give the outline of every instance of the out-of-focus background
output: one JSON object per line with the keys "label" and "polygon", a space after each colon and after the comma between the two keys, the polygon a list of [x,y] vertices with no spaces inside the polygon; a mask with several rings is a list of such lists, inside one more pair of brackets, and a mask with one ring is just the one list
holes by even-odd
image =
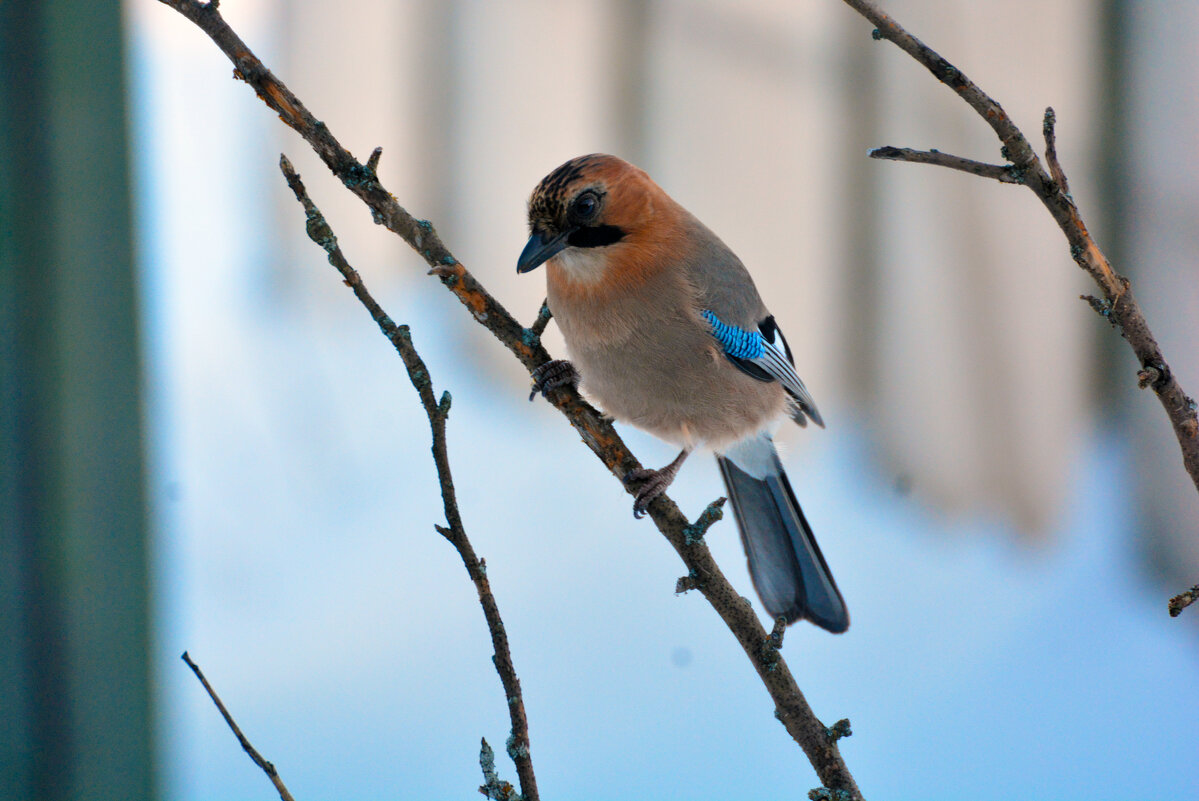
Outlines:
{"label": "out-of-focus background", "polygon": [[[355,265],[393,318],[410,324],[438,388],[454,393],[449,439],[466,528],[487,562],[525,692],[534,761],[545,798],[799,798],[818,783],[729,634],[698,595],[673,595],[679,561],[552,407],[527,403],[528,377],[251,93],[201,31],[153,0],[0,4],[0,798],[274,798],[178,657],[188,649],[297,798],[463,798],[475,793],[480,736],[502,753],[509,723],[481,612],[456,554],[431,528],[442,519],[425,422],[397,357],[303,232],[303,217],[275,168],[281,150],[296,162]],[[1193,797],[1199,793],[1199,611],[1168,619],[1165,599],[1199,580],[1199,504],[1157,400],[1136,388],[1132,354],[1078,296],[1092,291],[1051,220],[1028,191],[946,171],[866,159],[869,146],[906,144],[1000,162],[995,136],[965,105],[840,2],[360,0],[353,2],[226,0],[220,8],[246,41],[360,159],[382,145],[381,180],[411,212],[433,221],[452,250],[521,320],[532,321],[543,295],[542,275],[516,276],[528,192],[549,169],[582,152],[609,151],[633,160],[723,237],[746,262],[788,337],[829,428],[780,432],[786,465],[854,615],[846,636],[795,625],[783,650],[818,716],[854,723],[841,750],[867,796],[940,798]],[[1199,5],[1125,0],[888,1],[885,8],[997,98],[1038,145],[1042,110],[1052,104],[1070,187],[1099,242],[1127,275],[1184,387],[1199,392],[1199,50]],[[723,489],[710,460],[692,459],[669,494],[692,516]],[[732,580],[752,596],[734,526],[725,520],[707,538]],[[668,446],[628,430],[630,445],[651,466],[672,457]]]}

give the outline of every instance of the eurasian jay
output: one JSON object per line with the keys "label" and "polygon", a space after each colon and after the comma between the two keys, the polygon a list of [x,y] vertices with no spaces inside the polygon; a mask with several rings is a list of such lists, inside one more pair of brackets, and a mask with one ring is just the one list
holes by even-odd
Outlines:
{"label": "eurasian jay", "polygon": [[683,449],[665,469],[636,471],[625,481],[644,481],[633,506],[637,517],[668,487],[689,453],[699,446],[715,451],[745,550],[752,582],[769,615],[790,622],[805,618],[834,633],[844,632],[850,623],[847,609],[792,489],[769,434],[774,424],[786,417],[805,427],[808,419],[823,427],[822,417],[794,368],[790,349],[740,259],[712,232],[668,195],[643,171],[612,155],[593,154],[568,161],[543,179],[532,194],[527,208],[531,235],[518,261],[519,274],[546,264],[548,305],[564,336],[570,361],[551,361],[534,372],[534,394],[573,382],[615,420],[629,422]]}

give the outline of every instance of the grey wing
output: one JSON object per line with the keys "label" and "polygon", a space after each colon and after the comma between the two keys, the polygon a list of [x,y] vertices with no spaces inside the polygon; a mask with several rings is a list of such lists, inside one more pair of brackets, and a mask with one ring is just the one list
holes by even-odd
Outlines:
{"label": "grey wing", "polygon": [[757,325],[761,341],[761,350],[752,356],[737,352],[731,352],[726,342],[719,333],[714,334],[725,349],[726,358],[745,373],[761,381],[779,381],[795,404],[790,417],[801,426],[806,426],[807,417],[823,428],[824,422],[811,395],[795,370],[790,348],[772,316],[768,316]]}
{"label": "grey wing", "polygon": [[759,380],[780,382],[796,404],[792,418],[803,427],[808,417],[823,428],[824,423],[810,394],[796,372],[791,352],[784,337],[766,308],[744,264],[717,236],[692,217],[691,222],[696,228],[693,241],[703,243],[685,261],[688,277],[697,291],[699,310],[710,310],[720,321],[743,331],[761,331],[763,343],[762,354],[757,358],[743,358],[731,353],[725,346],[725,354],[740,370]]}
{"label": "grey wing", "polygon": [[744,329],[751,329],[769,314],[748,271],[738,257],[712,232],[696,219],[688,215],[692,228],[688,240],[697,243],[697,247],[682,260],[689,280],[697,291],[698,309],[710,309],[724,322]]}

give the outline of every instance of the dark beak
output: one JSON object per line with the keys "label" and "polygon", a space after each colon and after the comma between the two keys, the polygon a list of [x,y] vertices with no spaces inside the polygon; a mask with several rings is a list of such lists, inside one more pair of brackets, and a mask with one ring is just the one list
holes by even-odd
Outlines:
{"label": "dark beak", "polygon": [[548,237],[544,232],[535,230],[529,239],[518,260],[517,273],[525,273],[533,270],[568,246],[567,240],[573,229]]}

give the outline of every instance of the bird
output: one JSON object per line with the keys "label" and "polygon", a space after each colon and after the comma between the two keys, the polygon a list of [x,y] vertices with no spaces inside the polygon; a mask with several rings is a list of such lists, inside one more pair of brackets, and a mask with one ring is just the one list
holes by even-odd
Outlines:
{"label": "bird", "polygon": [[596,153],[571,159],[542,178],[526,205],[530,235],[517,263],[518,274],[545,266],[548,308],[564,336],[568,360],[551,360],[534,370],[531,398],[565,385],[575,385],[613,420],[633,425],[681,448],[679,455],[661,470],[638,469],[625,476],[626,484],[640,481],[633,510],[638,518],[668,488],[692,450],[707,449],[715,454],[745,550],[752,583],[768,614],[789,624],[804,619],[835,634],[848,630],[849,613],[785,472],[770,435],[775,426],[788,418],[799,425],[825,425],[813,399],[795,371],[792,352],[743,263],[721,239],[658,186],[645,171],[615,156]]}

